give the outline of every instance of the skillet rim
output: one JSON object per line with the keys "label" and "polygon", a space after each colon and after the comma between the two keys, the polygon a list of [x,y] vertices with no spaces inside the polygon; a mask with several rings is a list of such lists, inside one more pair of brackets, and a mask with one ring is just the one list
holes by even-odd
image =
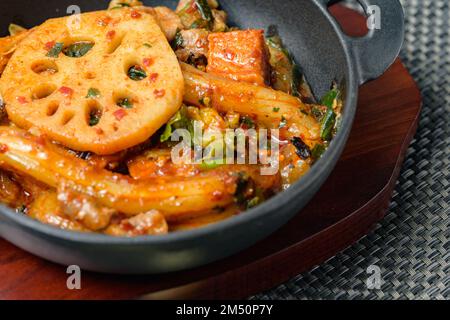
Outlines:
{"label": "skillet rim", "polygon": [[[331,168],[330,172],[332,172],[347,142],[354,120],[356,112],[356,106],[359,83],[355,57],[347,37],[343,32],[340,26],[328,10],[327,6],[323,6],[319,1],[313,0],[314,4],[327,19],[339,40],[345,55],[348,77],[345,81],[346,93],[346,100],[344,104],[344,117],[339,131],[324,155],[311,169],[308,173],[288,189],[279,193],[259,206],[242,212],[238,215],[200,228],[190,230],[173,232],[166,235],[153,236],[123,237],[115,237],[97,233],[84,233],[65,230],[45,224],[19,213],[4,205],[0,204],[0,215],[4,215],[9,220],[38,234],[75,243],[109,245],[130,245],[167,244],[191,240],[215,233],[227,231],[259,219],[269,214],[276,214],[276,210],[289,202],[292,198],[303,193],[323,175]],[[0,217],[0,230],[3,226],[8,228],[9,221],[5,221]]]}

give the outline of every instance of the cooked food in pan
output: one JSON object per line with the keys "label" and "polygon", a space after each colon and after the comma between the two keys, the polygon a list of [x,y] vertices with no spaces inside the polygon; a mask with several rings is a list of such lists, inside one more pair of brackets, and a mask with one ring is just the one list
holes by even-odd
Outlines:
{"label": "cooked food in pan", "polygon": [[227,26],[227,15],[214,0],[181,0],[175,12],[165,7],[146,8],[140,1],[113,0],[107,10],[48,20],[41,25],[28,30],[14,24],[10,25],[10,36],[0,39],[0,84],[1,102],[0,151],[0,201],[23,214],[47,224],[71,231],[103,233],[114,236],[158,235],[199,227],[232,217],[260,204],[300,179],[323,154],[339,127],[342,106],[340,93],[336,86],[319,102],[315,101],[298,66],[273,28],[266,34],[261,30],[241,30]]}

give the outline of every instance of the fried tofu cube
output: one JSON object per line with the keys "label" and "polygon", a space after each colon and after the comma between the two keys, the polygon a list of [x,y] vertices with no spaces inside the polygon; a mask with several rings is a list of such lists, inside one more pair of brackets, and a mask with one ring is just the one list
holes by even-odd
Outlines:
{"label": "fried tofu cube", "polygon": [[269,54],[265,42],[263,30],[246,30],[244,31],[237,31],[222,33],[213,33],[208,36],[209,44],[208,61],[207,72],[222,77],[245,82],[252,83],[263,86],[269,84],[270,78]]}

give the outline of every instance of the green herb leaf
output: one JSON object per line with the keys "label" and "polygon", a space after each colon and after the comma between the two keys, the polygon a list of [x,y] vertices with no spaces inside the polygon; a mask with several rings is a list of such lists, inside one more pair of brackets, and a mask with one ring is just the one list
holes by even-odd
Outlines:
{"label": "green herb leaf", "polygon": [[331,90],[322,98],[321,103],[323,105],[329,108],[333,108],[334,103],[336,99],[337,99],[339,95],[339,91],[335,88]]}
{"label": "green herb leaf", "polygon": [[152,48],[152,44],[151,46],[149,43],[145,43],[142,45],[148,48]]}
{"label": "green herb leaf", "polygon": [[63,49],[64,44],[59,42],[57,43],[55,43],[55,44],[48,52],[46,56],[48,57],[57,58],[62,51]]}
{"label": "green herb leaf", "polygon": [[94,88],[90,88],[88,91],[86,98],[90,99],[91,98],[96,98],[100,96],[100,91],[98,89]]}
{"label": "green herb leaf", "polygon": [[165,142],[169,141],[173,133],[177,129],[187,129],[191,133],[191,137],[195,136],[194,135],[193,125],[191,120],[188,116],[187,108],[183,105],[181,109],[172,117],[166,125],[165,129],[160,138],[160,142]]}
{"label": "green herb leaf", "polygon": [[63,52],[66,56],[74,58],[79,58],[84,56],[85,55],[93,48],[94,44],[93,42],[87,42],[83,41],[81,42],[77,42],[69,46],[63,50]]}
{"label": "green herb leaf", "polygon": [[322,120],[321,125],[321,138],[325,141],[330,141],[332,138],[333,131],[336,123],[336,114],[331,107],[327,112]]}
{"label": "green herb leaf", "polygon": [[119,99],[117,103],[118,106],[127,109],[131,109],[133,108],[133,104],[131,100],[128,98],[121,98],[123,99]]}
{"label": "green herb leaf", "polygon": [[273,110],[275,112],[279,112],[280,110],[280,108],[278,107],[274,107]]}
{"label": "green herb leaf", "polygon": [[135,81],[140,81],[146,78],[147,76],[146,72],[140,66],[136,65],[129,68],[128,73],[129,78]]}
{"label": "green herb leaf", "polygon": [[317,160],[321,158],[321,157],[327,149],[328,148],[324,145],[320,144],[316,144],[314,148],[312,149],[311,154],[312,158],[315,160]]}

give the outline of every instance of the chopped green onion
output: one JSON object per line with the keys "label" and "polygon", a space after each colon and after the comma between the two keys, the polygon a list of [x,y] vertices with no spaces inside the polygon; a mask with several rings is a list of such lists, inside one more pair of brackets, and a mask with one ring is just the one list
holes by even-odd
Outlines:
{"label": "chopped green onion", "polygon": [[96,111],[91,112],[89,119],[89,126],[96,126],[100,121],[101,116],[99,111],[96,110]]}
{"label": "chopped green onion", "polygon": [[117,103],[118,106],[126,109],[130,109],[133,108],[133,104],[131,100],[128,98],[121,98],[123,99],[119,99]]}
{"label": "chopped green onion", "polygon": [[329,141],[332,139],[333,133],[334,128],[336,123],[336,113],[332,110],[334,109],[330,108],[325,115],[321,123],[321,138],[325,141]]}
{"label": "chopped green onion", "polygon": [[191,120],[188,116],[187,108],[183,105],[181,109],[172,117],[166,125],[165,129],[160,138],[160,142],[165,142],[169,141],[172,135],[174,130],[179,129],[187,129],[191,133],[191,137],[194,137],[194,132],[193,125]]}
{"label": "chopped green onion", "polygon": [[83,42],[78,42],[71,45],[64,49],[63,52],[66,56],[74,58],[79,58],[84,56],[85,55],[93,48],[94,44],[93,42],[89,42],[81,41]]}
{"label": "chopped green onion", "polygon": [[86,98],[96,98],[100,96],[100,91],[98,89],[94,88],[90,88],[88,91]]}
{"label": "chopped green onion", "polygon": [[136,65],[129,68],[128,73],[129,78],[135,81],[140,81],[146,78],[147,76],[146,72],[140,66]]}
{"label": "chopped green onion", "polygon": [[324,145],[320,144],[316,144],[314,148],[311,151],[311,155],[314,160],[316,160],[320,159],[324,152],[326,151],[327,147]]}
{"label": "chopped green onion", "polygon": [[57,58],[62,51],[63,49],[64,44],[59,42],[57,43],[55,43],[53,47],[49,50],[46,56],[49,57]]}
{"label": "chopped green onion", "polygon": [[339,95],[339,91],[336,89],[331,89],[323,98],[322,97],[321,104],[329,108],[333,108],[334,103],[336,99],[337,99]]}

